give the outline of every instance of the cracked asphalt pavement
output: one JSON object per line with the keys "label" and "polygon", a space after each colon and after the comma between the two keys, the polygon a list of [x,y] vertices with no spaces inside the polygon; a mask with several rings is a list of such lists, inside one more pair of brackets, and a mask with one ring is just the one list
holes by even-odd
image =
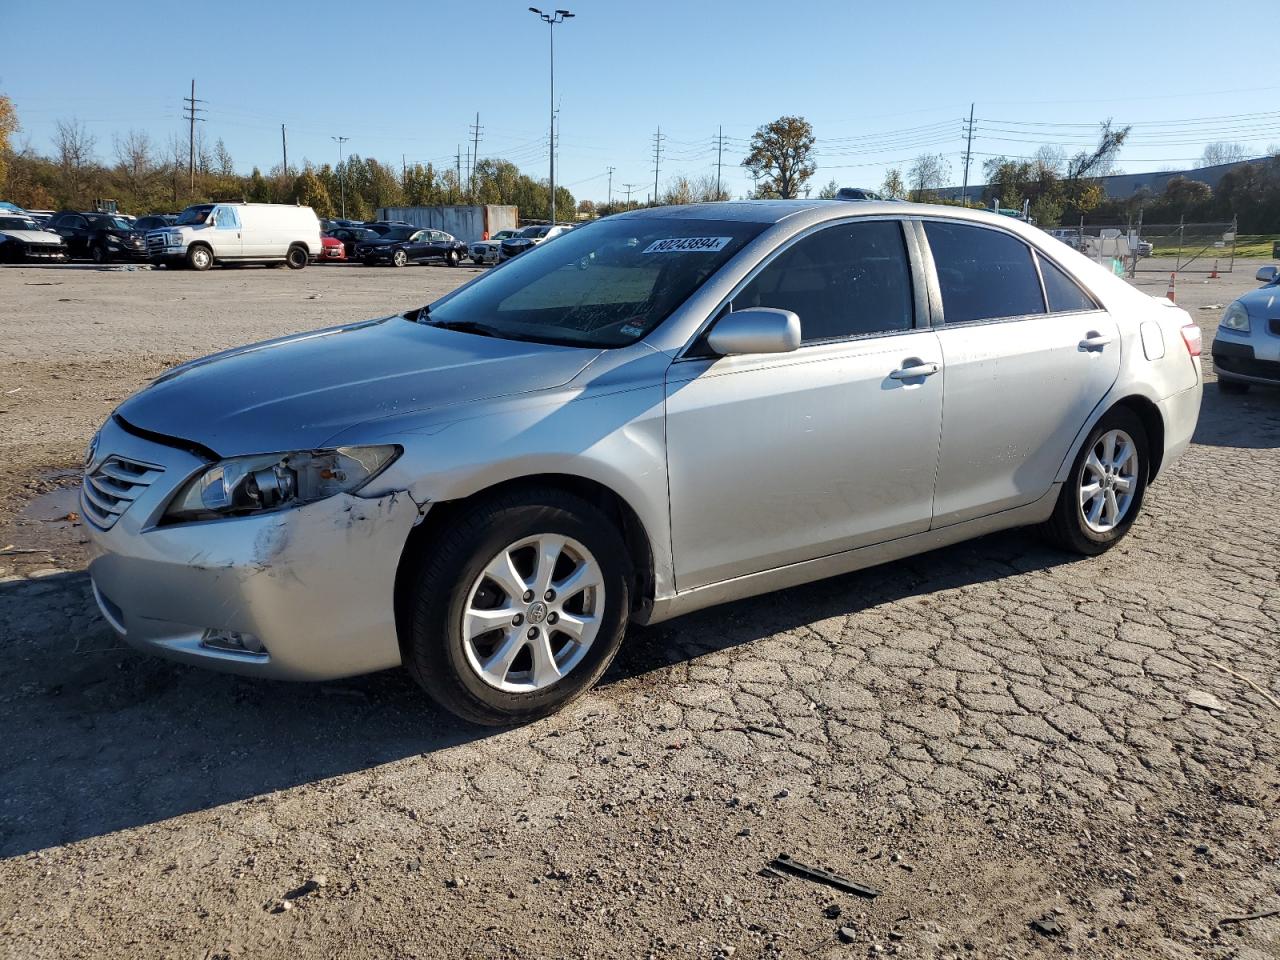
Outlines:
{"label": "cracked asphalt pavement", "polygon": [[[1280,390],[1227,398],[1208,385],[1195,444],[1152,488],[1131,536],[1099,559],[1068,558],[1024,531],[1001,534],[897,563],[632,631],[605,682],[562,714],[516,730],[477,730],[434,709],[401,671],[321,685],[269,683],[211,674],[146,657],[123,647],[95,613],[76,524],[61,517],[78,450],[115,401],[169,363],[238,342],[414,305],[470,271],[313,269],[296,274],[265,270],[132,274],[79,270],[0,270],[0,298],[18,306],[18,317],[0,317],[0,381],[23,388],[0,396],[0,441],[19,463],[0,489],[0,898],[0,955],[7,957],[1011,957],[1037,956],[1266,958],[1280,956],[1280,915],[1242,918],[1280,908]],[[1221,305],[1252,285],[1253,264],[1217,280],[1180,277],[1179,300],[1203,325],[1207,350]],[[866,899],[768,868],[781,852],[883,891]]]}

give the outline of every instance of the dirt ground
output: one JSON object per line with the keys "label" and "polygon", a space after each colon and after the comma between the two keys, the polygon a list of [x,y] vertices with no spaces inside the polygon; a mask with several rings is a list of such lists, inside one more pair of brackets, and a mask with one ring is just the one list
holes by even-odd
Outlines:
{"label": "dirt ground", "polygon": [[[127,272],[69,268],[0,268],[0,731],[0,956],[17,958],[466,957],[1213,957],[1280,957],[1280,916],[1238,919],[1280,908],[1280,529],[1280,391],[1225,398],[1210,386],[1193,449],[1153,487],[1131,537],[1100,559],[1072,559],[1014,532],[633,632],[606,681],[561,716],[502,732],[470,728],[435,710],[400,671],[319,686],[264,683],[207,673],[139,655],[119,643],[92,606],[70,494],[84,443],[117,402],[168,365],[230,345],[416,306],[473,274],[474,269],[324,267],[301,271]],[[1253,284],[1254,263],[1218,280],[1180,276],[1177,297],[1211,336],[1223,305]],[[767,868],[782,852],[882,890],[870,900]],[[1162,295],[1168,276],[1143,275],[1141,287]]]}

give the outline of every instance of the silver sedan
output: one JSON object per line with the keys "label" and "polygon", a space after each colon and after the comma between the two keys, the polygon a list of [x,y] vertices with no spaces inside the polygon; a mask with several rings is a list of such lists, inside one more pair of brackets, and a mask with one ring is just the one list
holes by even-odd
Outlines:
{"label": "silver sedan", "polygon": [[1222,317],[1212,345],[1213,363],[1219,388],[1223,393],[1244,394],[1254,385],[1280,387],[1280,270],[1272,264],[1257,270],[1256,279],[1264,285],[1247,293],[1228,305]]}
{"label": "silver sedan", "polygon": [[1067,551],[1097,555],[1117,542],[1137,519],[1147,486],[1189,445],[1201,401],[1199,330],[1182,309],[1140,293],[1036,229],[977,211],[907,204],[763,201],[642,210],[598,221],[536,248],[420,310],[231,350],[172,369],[119,406],[88,448],[81,505],[97,551],[89,569],[102,614],[133,646],[190,663],[264,677],[324,680],[403,664],[436,700],[465,719],[488,724],[519,722],[554,710],[596,683],[620,647],[628,621],[655,623],[703,607],[857,569],[1014,526],[1037,525]]}

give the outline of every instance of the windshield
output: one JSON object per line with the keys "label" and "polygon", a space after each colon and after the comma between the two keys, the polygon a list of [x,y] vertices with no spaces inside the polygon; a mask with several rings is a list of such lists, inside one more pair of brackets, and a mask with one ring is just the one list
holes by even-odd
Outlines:
{"label": "windshield", "polygon": [[35,222],[24,218],[5,216],[0,216],[0,230],[38,230],[39,228]]}
{"label": "windshield", "polygon": [[523,238],[540,238],[546,235],[550,228],[547,226],[530,226],[520,230],[516,235]]}
{"label": "windshield", "polygon": [[619,347],[636,341],[654,329],[763,228],[761,223],[713,220],[633,218],[601,220],[561,236],[556,242],[540,245],[501,266],[430,310],[423,323],[447,325],[481,324],[498,336],[572,345]]}
{"label": "windshield", "polygon": [[190,206],[181,212],[176,222],[177,225],[197,225],[205,223],[209,215],[213,209],[213,205],[209,204]]}

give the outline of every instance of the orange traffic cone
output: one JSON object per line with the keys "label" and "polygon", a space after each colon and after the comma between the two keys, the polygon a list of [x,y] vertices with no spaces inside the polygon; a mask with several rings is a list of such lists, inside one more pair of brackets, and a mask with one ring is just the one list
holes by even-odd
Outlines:
{"label": "orange traffic cone", "polygon": [[1212,271],[1209,277],[1211,279],[1219,279],[1218,265],[1218,261],[1219,260],[1215,259],[1214,266]]}
{"label": "orange traffic cone", "polygon": [[1167,299],[1171,302],[1176,302],[1175,289],[1175,279],[1176,275],[1175,273],[1171,273],[1166,295]]}

